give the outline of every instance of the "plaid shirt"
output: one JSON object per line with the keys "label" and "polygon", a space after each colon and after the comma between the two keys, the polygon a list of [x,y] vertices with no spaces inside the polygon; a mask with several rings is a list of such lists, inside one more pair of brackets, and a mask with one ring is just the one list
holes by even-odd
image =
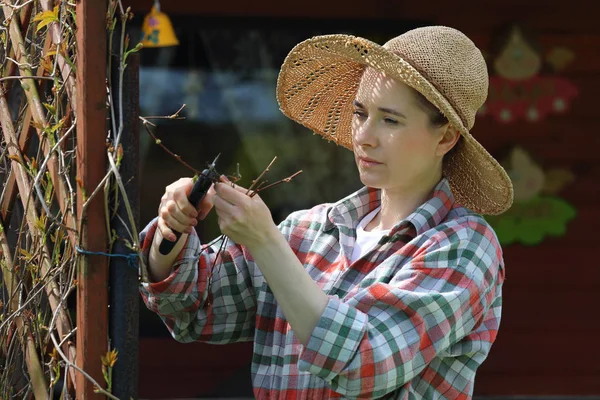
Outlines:
{"label": "plaid shirt", "polygon": [[[476,370],[486,358],[496,337],[500,320],[504,271],[501,249],[493,231],[482,217],[456,204],[446,180],[442,178],[430,199],[399,223],[370,251],[349,266],[358,221],[380,204],[380,191],[366,187],[334,204],[325,204],[293,213],[278,226],[311,277],[329,297],[329,302],[306,347],[297,340],[261,273],[246,248],[230,241],[222,253],[223,261],[216,264],[211,286],[206,283],[220,243],[202,247],[196,235],[191,235],[170,276],[162,282],[141,285],[141,292],[147,307],[160,315],[175,339],[182,342],[201,341],[220,344],[254,340],[252,375],[255,396],[260,399],[392,398],[397,399],[469,399],[472,395]],[[154,220],[141,234],[143,253],[147,255],[157,226]]]}

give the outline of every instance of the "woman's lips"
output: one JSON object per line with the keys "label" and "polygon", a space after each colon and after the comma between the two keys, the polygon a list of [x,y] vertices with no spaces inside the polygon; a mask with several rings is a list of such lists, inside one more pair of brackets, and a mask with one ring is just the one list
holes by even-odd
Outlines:
{"label": "woman's lips", "polygon": [[380,165],[384,164],[373,159],[366,157],[359,157],[359,162],[362,166],[367,167],[373,167],[379,165]]}

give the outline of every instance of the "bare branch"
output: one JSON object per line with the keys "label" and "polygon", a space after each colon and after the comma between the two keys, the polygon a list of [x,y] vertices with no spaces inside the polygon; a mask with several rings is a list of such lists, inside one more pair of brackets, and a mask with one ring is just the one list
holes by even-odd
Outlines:
{"label": "bare branch", "polygon": [[271,167],[277,159],[276,155],[273,159],[265,169],[259,176],[259,177],[254,180],[253,180],[251,185],[247,190],[246,194],[248,195],[253,191],[255,186],[260,183],[261,180],[266,173],[269,172]]}
{"label": "bare branch", "polygon": [[148,133],[153,138],[155,143],[159,145],[162,148],[170,155],[187,168],[193,172],[198,176],[201,172],[193,167],[187,163],[178,155],[174,153],[165,146],[163,145],[161,140],[156,137],[153,132],[149,129],[147,125],[151,125],[156,126],[149,121],[144,117],[138,117],[143,121],[143,125],[145,129]]}
{"label": "bare branch", "polygon": [[273,183],[266,186],[257,188],[258,189],[251,193],[250,197],[252,197],[257,194],[265,190],[278,185],[282,183],[288,183],[297,176],[303,172],[304,171],[300,170],[288,177]]}
{"label": "bare branch", "polygon": [[4,77],[0,78],[0,82],[3,81],[11,80],[24,79],[37,79],[53,81],[55,80],[55,78],[50,76],[26,76],[21,75],[17,76],[12,76]]}

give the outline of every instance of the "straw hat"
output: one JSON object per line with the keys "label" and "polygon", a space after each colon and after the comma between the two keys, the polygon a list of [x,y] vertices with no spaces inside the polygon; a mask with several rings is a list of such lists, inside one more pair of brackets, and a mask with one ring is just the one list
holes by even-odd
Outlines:
{"label": "straw hat", "polygon": [[432,26],[411,30],[389,41],[382,46],[363,38],[347,35],[327,35],[314,37],[299,44],[288,54],[282,66],[277,82],[277,99],[284,114],[327,139],[352,150],[352,131],[353,103],[364,69],[371,67],[417,90],[439,109],[462,135],[454,150],[446,156],[443,169],[458,203],[478,213],[491,215],[500,214],[511,206],[513,198],[512,184],[506,172],[469,132],[474,124],[476,112],[487,99],[488,77],[486,63],[481,53],[471,40],[458,30],[441,26]]}

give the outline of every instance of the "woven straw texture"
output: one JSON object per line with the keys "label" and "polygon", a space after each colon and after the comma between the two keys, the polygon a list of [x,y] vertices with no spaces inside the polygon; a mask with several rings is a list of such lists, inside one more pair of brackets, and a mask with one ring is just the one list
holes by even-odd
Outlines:
{"label": "woven straw texture", "polygon": [[299,44],[287,55],[280,72],[277,87],[277,97],[282,113],[327,139],[352,150],[352,132],[353,102],[365,67],[371,67],[419,91],[443,113],[454,127],[460,131],[463,137],[457,144],[457,148],[445,158],[444,174],[448,179],[457,202],[478,213],[491,215],[500,214],[512,206],[513,190],[510,179],[502,167],[473,137],[469,131],[474,125],[476,113],[486,100],[488,88],[487,68],[482,55],[472,41],[459,31],[446,27],[437,26],[414,29],[393,39],[382,46],[365,39],[348,35],[327,35],[314,37]]}

